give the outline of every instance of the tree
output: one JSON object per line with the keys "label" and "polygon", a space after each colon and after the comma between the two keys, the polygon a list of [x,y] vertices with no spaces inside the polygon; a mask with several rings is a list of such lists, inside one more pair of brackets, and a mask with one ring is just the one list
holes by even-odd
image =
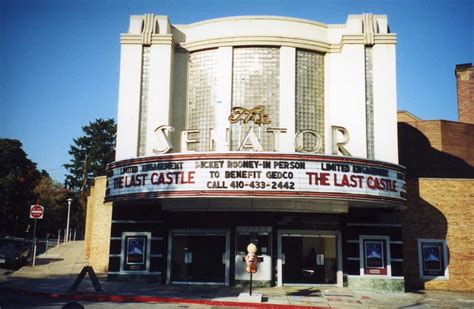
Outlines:
{"label": "tree", "polygon": [[85,215],[85,201],[87,194],[89,188],[92,184],[94,177],[106,175],[106,167],[108,163],[114,161],[115,153],[116,125],[114,119],[103,119],[99,118],[85,126],[82,127],[84,135],[73,140],[74,144],[70,146],[69,154],[72,156],[71,160],[63,166],[70,172],[66,175],[65,186],[76,194],[75,200],[78,201],[81,207],[76,214],[78,220],[82,223]]}
{"label": "tree", "polygon": [[66,186],[73,191],[85,191],[91,184],[94,177],[105,175],[107,163],[114,162],[115,152],[116,125],[113,119],[108,119],[104,120],[100,118],[86,126],[81,127],[85,135],[74,139],[74,145],[71,145],[69,153],[72,157],[69,163],[63,165],[70,172],[66,177]]}
{"label": "tree", "polygon": [[70,193],[62,184],[51,179],[50,177],[46,172],[42,172],[40,180],[34,189],[37,201],[41,205],[43,205],[45,209],[45,213],[43,218],[38,226],[38,234],[43,235],[47,233],[52,234],[56,234],[59,229],[64,229],[67,215],[67,198],[70,197]]}
{"label": "tree", "polygon": [[21,142],[13,139],[0,139],[0,230],[0,234],[7,234],[19,236],[26,236],[21,233],[29,221],[29,211],[30,205],[36,203],[36,197],[33,190],[40,180],[40,173],[37,169],[36,164],[27,158],[27,154],[23,151]]}

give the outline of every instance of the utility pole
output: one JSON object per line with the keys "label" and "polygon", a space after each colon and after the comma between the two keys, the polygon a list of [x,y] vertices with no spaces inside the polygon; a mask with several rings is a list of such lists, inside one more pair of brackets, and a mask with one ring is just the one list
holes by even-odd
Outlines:
{"label": "utility pole", "polygon": [[88,154],[86,154],[85,157],[83,169],[83,178],[82,183],[80,196],[80,200],[81,206],[83,206],[84,198],[84,194],[85,188],[87,184],[88,166]]}
{"label": "utility pole", "polygon": [[67,199],[68,205],[68,209],[67,220],[67,224],[65,234],[65,242],[69,242],[69,231],[70,215],[70,210],[72,199],[70,198]]}

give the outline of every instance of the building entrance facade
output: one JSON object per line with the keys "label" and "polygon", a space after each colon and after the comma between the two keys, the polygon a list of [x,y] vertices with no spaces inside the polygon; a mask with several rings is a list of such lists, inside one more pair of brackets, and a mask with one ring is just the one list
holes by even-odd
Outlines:
{"label": "building entrance facade", "polygon": [[342,265],[340,232],[334,231],[312,231],[282,230],[278,232],[278,286],[287,285],[342,285]]}
{"label": "building entrance facade", "polygon": [[169,232],[168,245],[168,252],[167,283],[176,284],[204,284],[229,285],[229,231],[223,230],[172,230]]}
{"label": "building entrance facade", "polygon": [[[265,285],[342,285],[341,233],[337,231],[291,230],[274,230],[269,226],[237,226],[233,229],[173,229],[168,231],[168,248],[166,274],[166,284],[201,284],[230,285],[231,281],[238,285],[248,285],[249,275],[245,270],[244,258],[247,253],[246,248],[249,243],[257,243],[259,260],[258,271],[254,275],[253,280]],[[274,240],[272,235],[277,235]]]}

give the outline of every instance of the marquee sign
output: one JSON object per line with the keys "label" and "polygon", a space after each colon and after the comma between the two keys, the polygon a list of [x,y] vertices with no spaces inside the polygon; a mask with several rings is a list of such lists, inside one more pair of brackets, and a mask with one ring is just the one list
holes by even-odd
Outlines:
{"label": "marquee sign", "polygon": [[115,162],[109,165],[106,195],[106,201],[113,201],[123,199],[201,197],[256,197],[279,198],[283,197],[298,198],[334,198],[356,200],[383,200],[388,202],[405,203],[405,169],[399,165],[363,159],[331,156],[288,154],[224,153],[214,154],[191,154],[163,155]]}

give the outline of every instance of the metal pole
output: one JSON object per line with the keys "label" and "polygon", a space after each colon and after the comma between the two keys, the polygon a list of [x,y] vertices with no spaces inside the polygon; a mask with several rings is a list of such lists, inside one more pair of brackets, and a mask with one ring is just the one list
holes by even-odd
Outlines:
{"label": "metal pole", "polygon": [[36,252],[36,233],[37,219],[34,219],[34,223],[33,238],[33,251],[32,266],[35,266]]}
{"label": "metal pole", "polygon": [[250,283],[249,296],[252,296],[252,270],[250,273]]}
{"label": "metal pole", "polygon": [[46,256],[48,252],[49,242],[49,236],[47,236],[46,241],[45,250],[45,254]]}
{"label": "metal pole", "polygon": [[59,246],[60,240],[61,231],[62,230],[58,229],[58,234],[57,247]]}
{"label": "metal pole", "polygon": [[70,214],[70,208],[72,199],[70,197],[68,200],[67,198],[68,206],[67,223],[66,229],[65,233],[66,231],[65,238],[65,242],[68,242],[69,240],[69,230]]}

